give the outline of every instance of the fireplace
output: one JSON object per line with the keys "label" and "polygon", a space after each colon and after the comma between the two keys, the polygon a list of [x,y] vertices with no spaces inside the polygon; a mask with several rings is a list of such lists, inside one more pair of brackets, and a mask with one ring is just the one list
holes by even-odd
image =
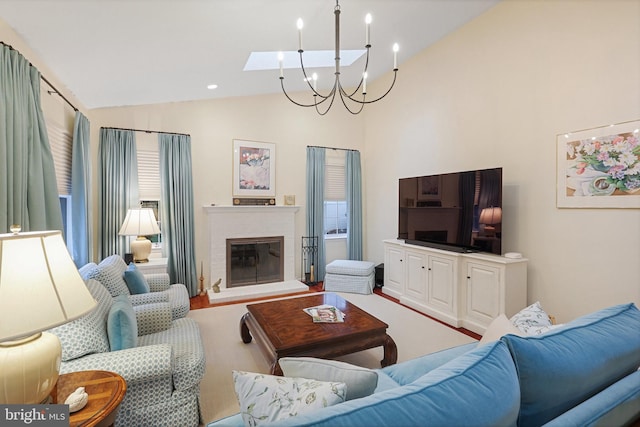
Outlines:
{"label": "fireplace", "polygon": [[284,281],[284,258],[282,254],[284,247],[284,236],[278,236],[274,237],[248,238],[234,238],[226,239],[226,256],[227,288],[277,282]]}
{"label": "fireplace", "polygon": [[[240,291],[244,294],[254,292],[254,288],[266,288],[265,283],[257,286],[230,286],[228,271],[227,252],[227,241],[249,239],[262,241],[273,236],[282,236],[280,247],[280,257],[282,277],[274,282],[282,281],[286,282],[295,280],[295,258],[296,254],[295,229],[297,206],[206,206],[204,209],[208,218],[209,246],[209,265],[210,269],[209,286],[220,278],[220,290],[229,290]],[[252,262],[248,253],[245,262]]]}

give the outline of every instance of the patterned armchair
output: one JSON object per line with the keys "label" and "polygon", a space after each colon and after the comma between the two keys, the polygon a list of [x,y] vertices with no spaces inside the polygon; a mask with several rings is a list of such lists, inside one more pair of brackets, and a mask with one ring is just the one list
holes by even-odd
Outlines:
{"label": "patterned armchair", "polygon": [[173,319],[183,318],[188,314],[190,307],[188,291],[183,284],[170,284],[169,275],[165,273],[144,275],[151,291],[149,293],[131,294],[124,277],[127,266],[123,259],[117,255],[111,255],[98,264],[90,263],[79,269],[81,275],[85,280],[95,279],[101,283],[110,293],[114,297],[121,295],[127,295],[134,306],[152,303],[167,302],[171,305]]}
{"label": "patterned armchair", "polygon": [[104,286],[90,278],[86,285],[98,303],[92,312],[70,323],[54,328],[49,331],[59,337],[62,345],[61,373],[85,370],[104,370],[118,373],[126,380],[127,390],[116,419],[115,426],[198,426],[200,420],[199,407],[199,384],[205,371],[205,355],[197,322],[190,318],[172,319],[172,309],[167,302],[156,303],[133,306],[127,297],[113,298]]}

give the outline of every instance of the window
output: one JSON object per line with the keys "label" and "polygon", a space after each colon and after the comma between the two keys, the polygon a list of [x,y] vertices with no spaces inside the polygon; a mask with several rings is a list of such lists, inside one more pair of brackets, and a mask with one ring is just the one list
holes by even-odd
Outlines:
{"label": "window", "polygon": [[327,150],[326,156],[325,173],[325,190],[324,213],[324,228],[325,238],[346,237],[348,227],[347,208],[345,186],[345,152],[341,150]]}
{"label": "window", "polygon": [[[157,135],[146,133],[141,133],[136,136],[138,176],[139,188],[140,207],[153,209],[159,227],[162,231],[160,214],[161,202],[159,152]],[[162,234],[147,237],[152,243],[152,250],[159,250],[162,246]]]}

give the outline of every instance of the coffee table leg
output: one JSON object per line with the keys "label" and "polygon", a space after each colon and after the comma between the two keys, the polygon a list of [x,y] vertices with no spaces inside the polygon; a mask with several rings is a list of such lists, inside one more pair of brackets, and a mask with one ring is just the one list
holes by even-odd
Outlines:
{"label": "coffee table leg", "polygon": [[395,343],[392,338],[387,334],[383,345],[384,351],[384,356],[381,362],[381,366],[384,367],[395,364],[397,361],[397,347]]}
{"label": "coffee table leg", "polygon": [[249,313],[245,313],[242,317],[240,323],[240,334],[243,342],[245,343],[249,343],[253,340],[250,334],[248,326],[246,325],[246,321],[249,315]]}

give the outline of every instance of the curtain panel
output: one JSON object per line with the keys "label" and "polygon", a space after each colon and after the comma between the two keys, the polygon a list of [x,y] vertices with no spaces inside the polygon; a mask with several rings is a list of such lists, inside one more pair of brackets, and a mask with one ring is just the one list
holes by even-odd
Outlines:
{"label": "curtain panel", "polygon": [[93,222],[92,210],[90,206],[91,200],[90,194],[91,190],[91,169],[90,146],[90,125],[87,117],[78,111],[76,111],[74,126],[72,153],[72,183],[71,187],[72,201],[72,256],[76,265],[80,267],[91,261],[91,253],[93,246],[93,234],[92,230]]}
{"label": "curtain panel", "polygon": [[[325,175],[325,163],[326,153],[324,148],[316,147],[307,147],[306,196],[306,236],[310,237],[317,236],[317,254],[314,267],[317,281],[324,281],[326,253],[324,235],[324,197]],[[304,266],[304,268],[309,272],[309,265]],[[303,270],[300,274],[304,274]]]}
{"label": "curtain panel", "polygon": [[349,260],[363,260],[363,226],[362,222],[363,218],[362,209],[362,181],[360,155],[360,151],[349,150],[346,152],[345,165],[345,188],[347,207],[348,223],[347,246],[347,254]]}
{"label": "curtain panel", "polygon": [[162,202],[161,206],[162,218],[161,223],[163,238],[163,246],[168,259],[168,270],[172,283],[183,283],[187,288],[191,297],[198,295],[198,286],[195,254],[194,207],[192,172],[192,162],[190,136],[186,135],[168,134],[160,133],[158,137],[160,160],[161,190]]}
{"label": "curtain panel", "polygon": [[19,224],[24,231],[63,230],[63,225],[53,160],[40,101],[40,73],[20,53],[5,45],[0,45],[0,232],[9,232],[11,224]]}
{"label": "curtain panel", "polygon": [[129,208],[139,207],[137,161],[135,135],[133,131],[101,128],[100,134],[98,163],[100,183],[99,206],[99,259],[103,259],[111,255],[127,253],[129,248],[126,237],[117,235]]}

